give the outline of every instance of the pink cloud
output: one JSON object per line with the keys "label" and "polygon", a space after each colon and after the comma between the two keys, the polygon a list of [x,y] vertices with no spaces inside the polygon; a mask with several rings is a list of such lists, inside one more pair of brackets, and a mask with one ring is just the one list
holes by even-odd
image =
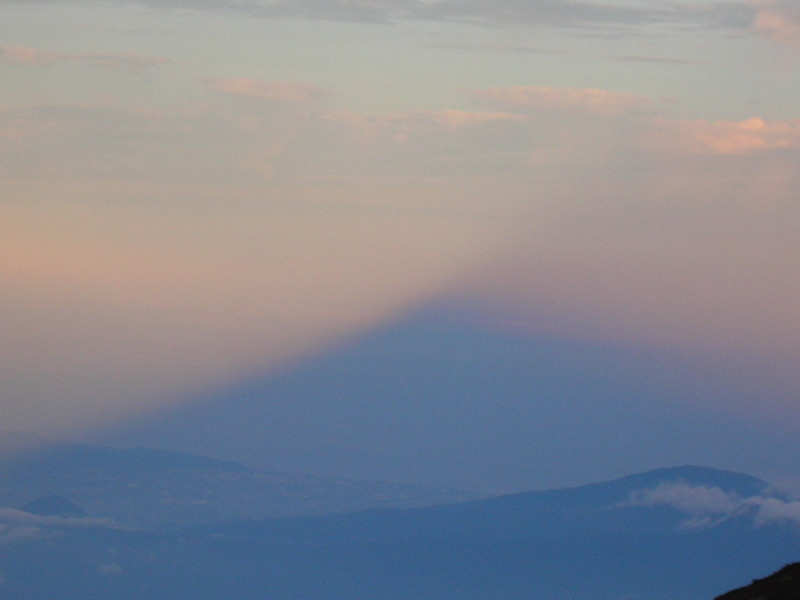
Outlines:
{"label": "pink cloud", "polygon": [[528,121],[525,115],[496,111],[465,111],[450,109],[439,111],[416,111],[380,116],[369,116],[344,110],[327,113],[324,118],[329,121],[340,123],[356,133],[356,138],[361,141],[371,141],[388,138],[398,142],[406,142],[414,135],[436,132],[454,132],[472,127],[501,122]]}
{"label": "pink cloud", "polygon": [[233,95],[287,103],[304,103],[326,94],[321,89],[311,84],[299,82],[271,81],[265,81],[247,78],[221,78],[205,80],[211,89],[220,92]]}
{"label": "pink cloud", "polygon": [[493,122],[502,121],[522,121],[526,119],[522,116],[504,112],[473,112],[454,110],[446,110],[444,111],[419,113],[419,115],[428,118],[436,124],[451,129],[456,129]]}
{"label": "pink cloud", "polygon": [[780,121],[768,122],[758,116],[742,121],[709,121],[705,120],[687,121],[671,121],[664,119],[657,120],[654,131],[647,137],[646,143],[657,149],[702,154],[727,155],[743,155],[772,150],[800,148],[800,120]]}
{"label": "pink cloud", "polygon": [[103,53],[92,53],[90,54],[64,55],[64,59],[88,64],[104,68],[112,68],[125,70],[133,72],[137,72],[147,68],[168,63],[168,59],[132,53],[113,54]]}
{"label": "pink cloud", "polygon": [[800,44],[800,6],[795,2],[790,3],[782,0],[751,0],[756,12],[754,27],[755,32],[765,36],[773,41],[783,44]]}
{"label": "pink cloud", "polygon": [[473,96],[481,102],[507,109],[528,111],[535,110],[571,109],[598,114],[617,114],[640,106],[648,101],[646,98],[630,94],[590,88],[562,88],[539,86],[513,86],[511,87],[495,87],[476,90],[472,92]]}
{"label": "pink cloud", "polygon": [[39,49],[21,46],[5,46],[0,49],[0,56],[4,62],[21,65],[44,65],[51,64],[59,59],[59,55],[55,53],[44,51]]}

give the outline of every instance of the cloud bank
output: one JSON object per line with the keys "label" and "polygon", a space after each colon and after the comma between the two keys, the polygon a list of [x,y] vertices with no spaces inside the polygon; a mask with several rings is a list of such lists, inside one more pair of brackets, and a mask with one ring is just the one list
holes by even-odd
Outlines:
{"label": "cloud bank", "polygon": [[724,121],[710,122],[705,120],[689,121],[662,120],[655,123],[654,129],[649,141],[655,146],[669,151],[684,152],[696,154],[741,155],[779,150],[800,150],[800,120],[768,122],[758,116],[741,121]]}

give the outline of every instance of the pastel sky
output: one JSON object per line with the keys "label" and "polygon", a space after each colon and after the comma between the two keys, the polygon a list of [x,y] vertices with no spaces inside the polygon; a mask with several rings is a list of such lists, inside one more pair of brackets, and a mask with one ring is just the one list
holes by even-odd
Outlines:
{"label": "pastel sky", "polygon": [[[0,1],[0,416],[2,426],[56,435],[133,417],[257,373],[282,370],[435,301],[471,324],[491,330],[670,351],[731,376],[728,384],[754,390],[752,400],[713,409],[799,422],[797,362],[800,354],[800,6],[793,0],[666,1],[656,0],[171,0],[161,1],[4,0]],[[768,380],[774,393],[761,397],[756,391]]]}

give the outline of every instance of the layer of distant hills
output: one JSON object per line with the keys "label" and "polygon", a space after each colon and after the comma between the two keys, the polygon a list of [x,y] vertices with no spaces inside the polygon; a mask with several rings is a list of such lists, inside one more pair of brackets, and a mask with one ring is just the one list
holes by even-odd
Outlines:
{"label": "layer of distant hills", "polygon": [[[116,450],[73,445],[27,446],[7,443],[0,475],[0,552],[0,598],[108,600],[143,597],[152,600],[257,600],[708,600],[800,558],[800,504],[772,490],[765,482],[744,474],[699,467],[668,468],[576,488],[514,494],[485,499],[466,499],[451,491],[284,476],[283,480],[236,465],[199,457],[143,450]],[[263,518],[292,508],[294,517]]]}
{"label": "layer of distant hills", "polygon": [[26,433],[0,432],[0,506],[17,506],[39,496],[55,494],[68,498],[92,514],[110,518],[129,526],[153,527],[198,524],[231,519],[281,517],[334,513],[380,507],[410,507],[457,502],[477,498],[474,494],[456,490],[369,481],[315,477],[294,473],[257,470],[238,463],[182,453],[140,448],[120,449],[50,441]]}

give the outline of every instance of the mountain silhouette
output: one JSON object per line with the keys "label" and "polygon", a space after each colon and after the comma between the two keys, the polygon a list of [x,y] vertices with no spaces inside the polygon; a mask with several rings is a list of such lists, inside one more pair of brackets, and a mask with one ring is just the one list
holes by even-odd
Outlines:
{"label": "mountain silhouette", "polygon": [[30,514],[42,516],[50,516],[80,518],[89,516],[85,511],[66,498],[59,495],[51,494],[39,497],[24,504],[19,509]]}
{"label": "mountain silhouette", "polygon": [[716,598],[715,600],[795,600],[800,599],[800,563],[794,563],[786,566],[766,578],[754,580],[750,585],[731,591]]}
{"label": "mountain silhouette", "polygon": [[[686,504],[680,497],[687,494],[703,497],[709,495],[728,500],[733,504],[718,509],[707,507],[714,514],[727,519],[725,526],[730,529],[736,520],[733,513],[743,516],[752,514],[737,504],[768,489],[767,482],[745,474],[696,466],[659,469],[610,481],[571,488],[512,494],[468,502],[402,510],[382,509],[317,518],[247,522],[226,525],[225,533],[231,534],[238,528],[248,535],[257,534],[273,540],[304,540],[309,542],[412,539],[461,539],[598,536],[611,535],[672,535],[694,522],[691,518],[699,516],[695,506]],[[676,499],[670,499],[670,490],[675,490]],[[658,489],[659,497],[651,496]]]}
{"label": "mountain silhouette", "polygon": [[234,598],[243,600],[516,600],[706,600],[743,584],[751,576],[770,572],[800,556],[800,538],[793,522],[770,518],[765,509],[790,502],[772,494],[764,482],[744,474],[689,466],[661,469],[606,482],[565,489],[508,495],[489,499],[423,508],[378,509],[342,514],[231,522],[181,528],[130,529],[99,525],[67,527],[37,523],[37,527],[19,526],[17,511],[0,512],[0,573],[4,575],[0,596],[12,598],[58,598],[62,600],[112,600],[137,597],[159,600]]}
{"label": "mountain silhouette", "polygon": [[49,441],[17,434],[6,436],[0,433],[0,506],[18,506],[32,498],[54,494],[72,499],[93,515],[111,518],[122,524],[147,527],[200,524],[224,520],[280,517],[345,512],[378,507],[411,507],[473,499],[475,495],[457,490],[420,486],[308,476],[294,473],[261,471],[232,461],[224,461],[191,454],[144,448],[118,448]]}

